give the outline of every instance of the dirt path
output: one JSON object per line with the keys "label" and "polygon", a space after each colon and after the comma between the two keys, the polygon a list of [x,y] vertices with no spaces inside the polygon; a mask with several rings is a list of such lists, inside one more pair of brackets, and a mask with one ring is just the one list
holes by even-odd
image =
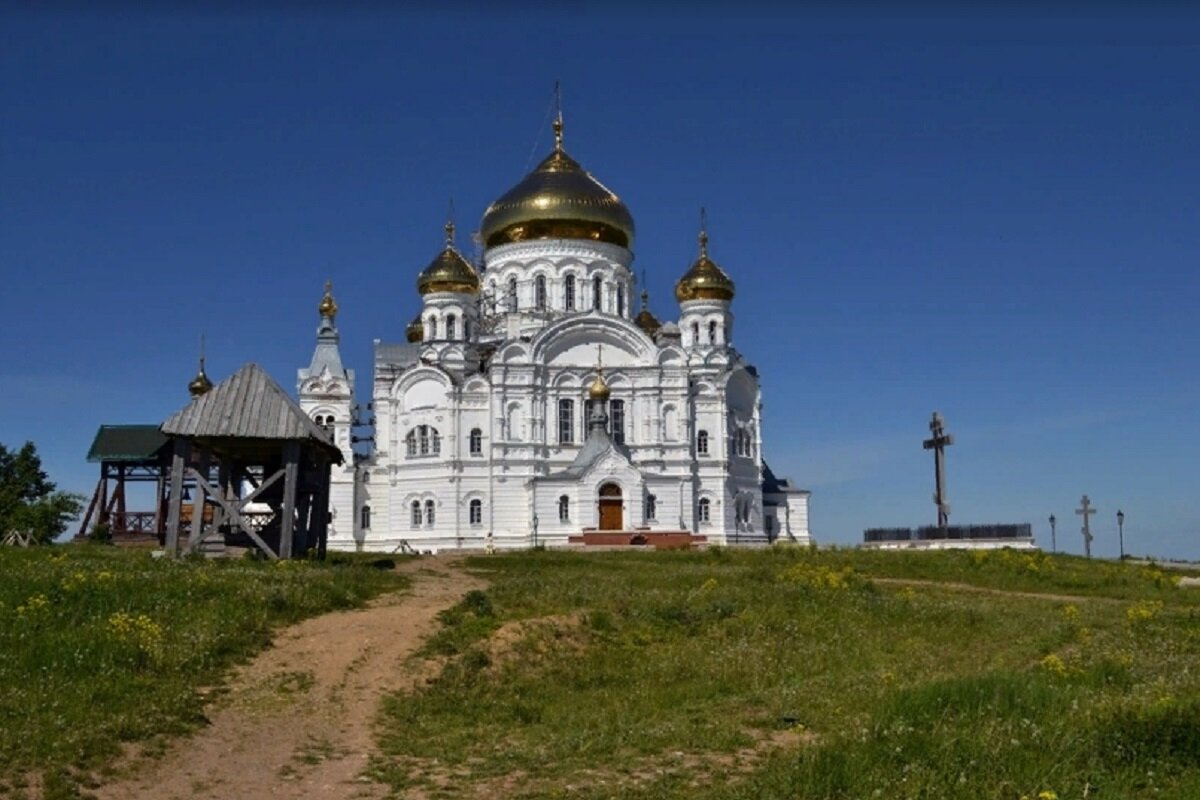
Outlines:
{"label": "dirt path", "polygon": [[134,777],[93,790],[99,800],[129,800],[303,798],[373,798],[383,795],[381,787],[359,778],[373,749],[372,724],[383,694],[410,687],[427,677],[402,664],[437,627],[436,615],[484,582],[464,572],[455,558],[426,558],[404,563],[399,569],[413,576],[411,591],[386,595],[362,610],[332,613],[307,620],[282,632],[272,647],[230,677],[228,694],[208,710],[210,724],[191,737],[174,742],[163,757],[140,766]]}
{"label": "dirt path", "polygon": [[1093,601],[1113,603],[1126,602],[1118,598],[1104,596],[1030,592],[983,587],[965,583],[930,580],[874,577],[868,576],[871,581],[879,584],[888,585],[939,588],[951,591],[958,591],[1047,600],[1061,602],[1089,602]]}

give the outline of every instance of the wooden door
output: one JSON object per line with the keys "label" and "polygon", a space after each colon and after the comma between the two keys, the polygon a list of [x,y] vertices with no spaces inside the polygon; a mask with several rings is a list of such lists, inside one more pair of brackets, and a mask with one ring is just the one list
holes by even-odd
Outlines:
{"label": "wooden door", "polygon": [[614,500],[610,499],[602,499],[600,502],[600,509],[599,530],[623,530],[622,509],[622,503],[619,498]]}
{"label": "wooden door", "polygon": [[599,530],[623,530],[622,507],[622,495],[620,487],[614,483],[607,483],[599,488]]}

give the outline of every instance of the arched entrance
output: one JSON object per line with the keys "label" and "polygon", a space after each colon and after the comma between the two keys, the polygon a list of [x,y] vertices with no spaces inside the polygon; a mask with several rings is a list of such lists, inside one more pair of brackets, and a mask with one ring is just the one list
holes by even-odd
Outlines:
{"label": "arched entrance", "polygon": [[621,488],[616,483],[604,483],[599,490],[599,530],[623,530],[622,495]]}

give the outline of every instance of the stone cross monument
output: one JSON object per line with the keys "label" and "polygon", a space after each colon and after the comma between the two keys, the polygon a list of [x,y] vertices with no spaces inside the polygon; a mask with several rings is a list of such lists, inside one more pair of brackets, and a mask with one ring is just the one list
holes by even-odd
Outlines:
{"label": "stone cross monument", "polygon": [[935,458],[935,492],[933,499],[938,509],[938,528],[945,528],[948,524],[950,509],[946,494],[945,481],[945,457],[944,448],[954,444],[953,436],[944,432],[944,420],[938,411],[934,411],[929,426],[933,436],[922,443],[925,450],[934,450]]}
{"label": "stone cross monument", "polygon": [[1091,558],[1091,544],[1093,537],[1090,531],[1089,516],[1096,513],[1096,509],[1091,507],[1089,499],[1086,494],[1081,497],[1081,507],[1075,510],[1076,514],[1081,515],[1083,519],[1082,532],[1084,539],[1086,556]]}

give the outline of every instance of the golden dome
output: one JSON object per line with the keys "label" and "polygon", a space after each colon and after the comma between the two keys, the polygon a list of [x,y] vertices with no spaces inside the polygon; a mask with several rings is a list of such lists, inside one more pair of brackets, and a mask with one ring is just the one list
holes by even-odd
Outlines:
{"label": "golden dome", "polygon": [[410,343],[418,343],[424,340],[424,330],[422,318],[419,314],[410,322],[406,328],[406,340]]}
{"label": "golden dome", "polygon": [[513,242],[544,239],[585,239],[610,243],[632,249],[635,230],[632,216],[622,201],[566,153],[562,145],[562,121],[560,116],[554,123],[556,142],[554,151],[520,182],[488,207],[481,223],[481,235],[487,247]]}
{"label": "golden dome", "polygon": [[594,401],[606,401],[610,398],[611,391],[603,376],[602,371],[598,371],[597,376],[589,388],[588,393],[590,399]]}
{"label": "golden dome", "polygon": [[323,317],[328,317],[332,318],[337,315],[338,307],[331,293],[332,289],[332,281],[326,281],[325,286],[325,293],[318,307],[319,314]]}
{"label": "golden dome", "polygon": [[641,309],[635,318],[635,323],[652,339],[661,327],[661,323],[650,311],[648,307],[648,292],[643,291],[641,295]]}
{"label": "golden dome", "polygon": [[437,292],[451,292],[471,294],[478,294],[480,290],[480,278],[473,266],[460,254],[453,244],[454,224],[449,222],[445,226],[447,236],[445,248],[418,276],[417,287],[421,295]]}
{"label": "golden dome", "polygon": [[213,388],[213,384],[206,374],[204,367],[204,358],[201,356],[197,375],[188,383],[188,389],[190,394],[193,398],[198,397],[208,392]]}
{"label": "golden dome", "polygon": [[675,290],[676,297],[679,302],[701,299],[711,299],[731,301],[735,293],[735,284],[727,274],[714,262],[708,256],[707,247],[708,237],[706,231],[702,229],[699,236],[700,250],[698,259],[677,283]]}

